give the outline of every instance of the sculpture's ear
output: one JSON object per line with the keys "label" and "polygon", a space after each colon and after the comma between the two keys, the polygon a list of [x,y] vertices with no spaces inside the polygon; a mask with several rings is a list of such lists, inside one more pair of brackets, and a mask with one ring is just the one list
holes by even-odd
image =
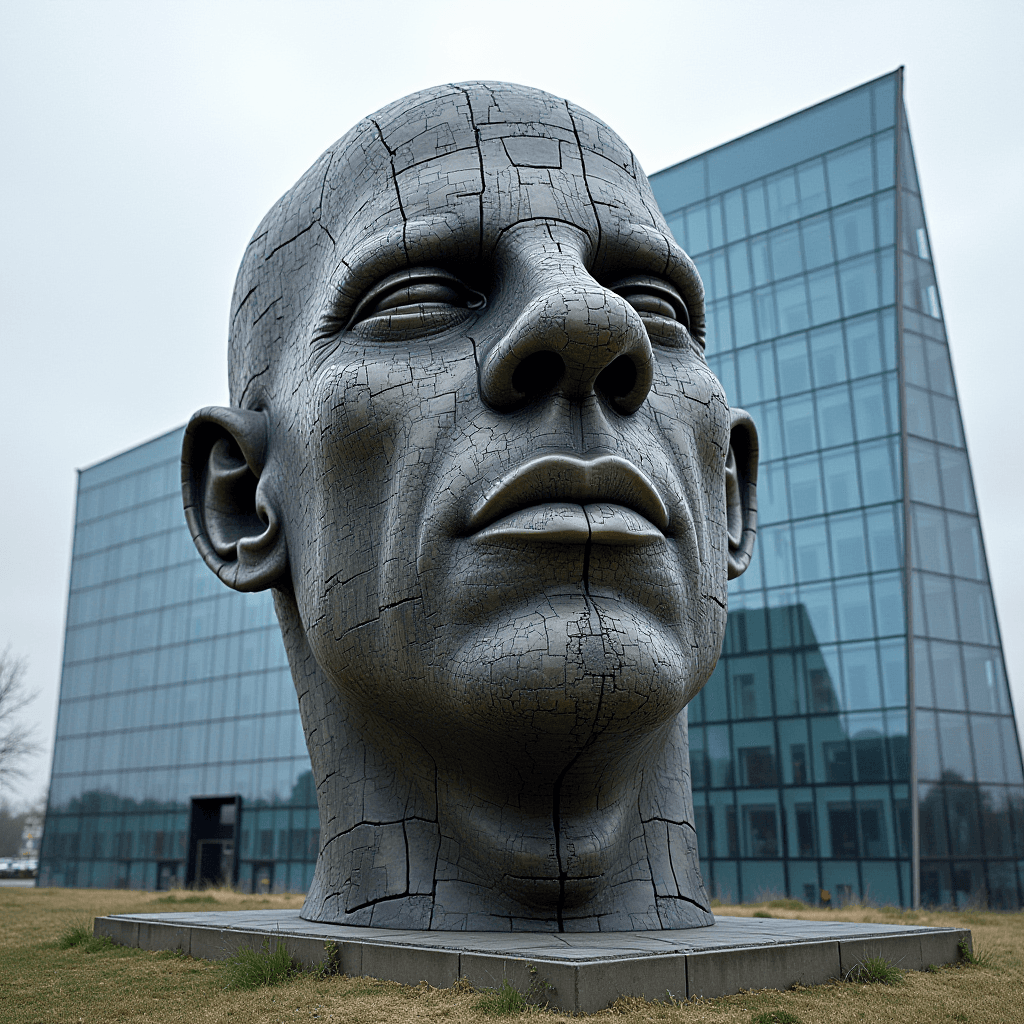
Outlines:
{"label": "sculpture's ear", "polygon": [[270,588],[284,579],[287,569],[287,550],[276,500],[264,471],[268,438],[268,417],[262,412],[209,406],[193,415],[185,430],[182,454],[182,485],[186,519],[194,541],[205,562],[227,586],[240,591],[256,591]]}
{"label": "sculpture's ear", "polygon": [[737,408],[731,410],[731,435],[726,467],[726,494],[728,533],[728,578],[733,579],[741,575],[749,565],[756,535],[757,519],[756,485],[758,462],[758,445],[757,430],[751,417],[746,411]]}

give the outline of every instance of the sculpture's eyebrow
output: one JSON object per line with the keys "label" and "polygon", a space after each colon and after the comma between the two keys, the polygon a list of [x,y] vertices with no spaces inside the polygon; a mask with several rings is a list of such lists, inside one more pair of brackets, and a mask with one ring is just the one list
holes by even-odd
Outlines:
{"label": "sculpture's eyebrow", "polygon": [[439,218],[417,220],[391,226],[358,241],[336,266],[329,281],[324,309],[313,339],[314,343],[335,334],[344,327],[352,310],[368,288],[388,275],[408,267],[428,265],[442,266],[475,258],[479,247],[479,226],[458,224],[454,230],[449,220]]}
{"label": "sculpture's eyebrow", "polygon": [[704,313],[704,288],[698,271],[693,261],[671,236],[653,225],[633,222],[622,222],[602,236],[601,251],[595,264],[595,270],[609,285],[614,283],[614,277],[638,273],[645,273],[662,277],[677,287],[686,302],[692,316],[696,313],[703,325]]}

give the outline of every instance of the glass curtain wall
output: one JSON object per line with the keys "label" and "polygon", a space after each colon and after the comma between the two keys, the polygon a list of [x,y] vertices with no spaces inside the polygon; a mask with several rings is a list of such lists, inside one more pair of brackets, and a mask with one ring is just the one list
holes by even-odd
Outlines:
{"label": "glass curtain wall", "polygon": [[[909,906],[915,899],[911,739],[915,721],[920,785],[921,886],[925,902],[985,901],[1020,906],[1020,761],[929,247],[902,105],[902,73],[896,72],[651,177],[655,194],[678,241],[697,262],[708,294],[708,359],[733,404],[749,409],[760,429],[759,538],[752,567],[730,586],[730,617],[722,659],[703,693],[689,706],[691,767],[705,881],[724,900],[785,893],[813,903],[859,899]],[[906,524],[913,532],[913,595],[907,595]],[[913,667],[917,665],[917,706],[909,698]]]}
{"label": "glass curtain wall", "polygon": [[921,899],[926,903],[963,905],[972,900],[1005,910],[1021,906],[1016,859],[1024,856],[1024,777],[971,475],[910,136],[903,117],[899,148],[899,247],[908,495],[907,511],[912,571],[913,672],[917,731],[917,782],[919,798]]}
{"label": "glass curtain wall", "polygon": [[245,889],[306,890],[316,861],[319,831],[315,794],[294,693],[270,594],[239,595],[225,588],[200,560],[184,523],[181,504],[180,466],[181,428],[80,473],[54,763],[38,884],[162,889],[185,882],[193,797],[241,798],[237,822],[231,810],[238,884]]}
{"label": "glass curtain wall", "polygon": [[[708,292],[708,358],[733,403],[751,411],[760,430],[759,539],[749,572],[730,585],[730,616],[722,658],[706,689],[689,707],[692,779],[705,881],[722,900],[785,893],[813,903],[861,899],[893,904],[986,902],[995,907],[1020,907],[1024,866],[1024,779],[954,382],[898,71],[652,176],[650,183],[676,237],[698,264]],[[316,802],[294,694],[269,594],[239,595],[224,588],[200,561],[183,522],[180,493],[180,429],[81,472],[54,763],[39,884],[163,888],[195,876],[199,844],[230,832],[237,882],[244,889],[305,889],[312,875],[319,835]],[[200,797],[208,821],[201,838],[192,802]]]}

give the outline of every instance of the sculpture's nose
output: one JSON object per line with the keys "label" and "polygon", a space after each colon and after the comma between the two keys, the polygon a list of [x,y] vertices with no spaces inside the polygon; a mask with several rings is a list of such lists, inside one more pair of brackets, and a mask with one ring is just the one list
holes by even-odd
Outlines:
{"label": "sculpture's nose", "polygon": [[547,252],[535,261],[525,278],[532,283],[534,296],[515,318],[505,335],[484,355],[480,371],[481,396],[493,408],[505,412],[548,394],[560,394],[577,403],[597,395],[622,414],[633,414],[645,401],[653,382],[653,353],[647,333],[637,312],[625,299],[595,282],[575,260],[566,260],[564,252]]}

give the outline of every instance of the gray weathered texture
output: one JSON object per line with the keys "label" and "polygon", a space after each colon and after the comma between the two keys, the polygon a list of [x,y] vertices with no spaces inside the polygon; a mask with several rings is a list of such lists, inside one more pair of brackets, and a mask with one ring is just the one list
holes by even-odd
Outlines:
{"label": "gray weathered texture", "polygon": [[903,970],[924,970],[931,964],[956,963],[960,958],[959,941],[972,942],[967,929],[823,921],[718,917],[715,926],[635,934],[504,934],[463,932],[457,935],[392,929],[370,929],[302,921],[295,910],[121,915],[95,919],[94,931],[121,944],[149,949],[180,949],[196,958],[223,959],[242,947],[259,948],[264,939],[283,944],[294,959],[309,967],[331,957],[337,969],[351,976],[371,976],[413,985],[421,981],[444,988],[464,977],[477,987],[497,987],[505,979],[532,998],[564,1011],[593,1013],[605,1008],[621,995],[638,995],[649,999],[717,997],[748,989],[784,989],[798,983],[808,985],[848,976],[867,957],[882,956]]}
{"label": "gray weathered texture", "polygon": [[705,360],[703,287],[691,260],[676,246],[632,152],[605,124],[571,103],[532,89],[497,82],[436,87],[398,101],[361,122],[326,152],[268,214],[246,250],[232,306],[229,366],[232,409],[202,409],[189,424],[182,456],[186,515],[200,553],[226,585],[245,591],[273,588],[318,789],[322,847],[303,915],[310,920],[381,927],[449,930],[620,931],[680,928],[713,923],[698,864],[688,764],[685,706],[704,684],[718,659],[725,625],[727,580],[748,564],[755,531],[756,432],[747,414],[732,409]]}

